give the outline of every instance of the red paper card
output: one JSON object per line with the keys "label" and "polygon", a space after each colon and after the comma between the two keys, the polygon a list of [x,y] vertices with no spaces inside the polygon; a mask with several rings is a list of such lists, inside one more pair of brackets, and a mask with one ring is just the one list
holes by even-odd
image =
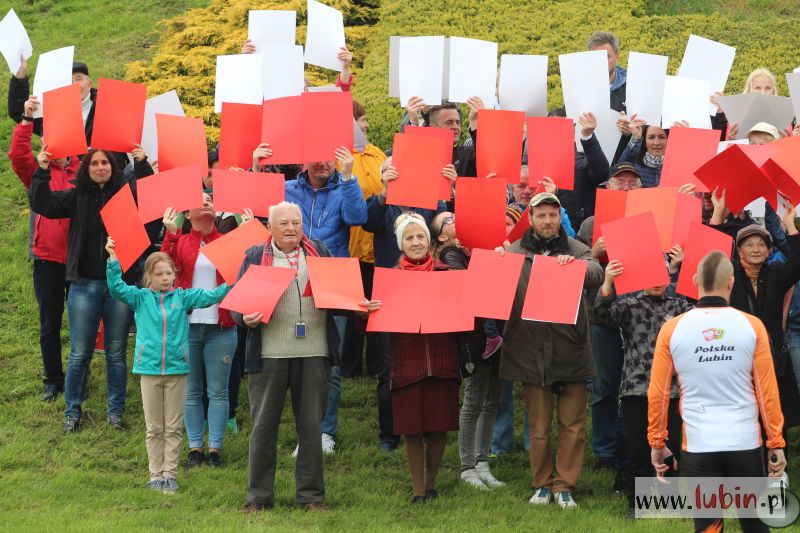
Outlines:
{"label": "red paper card", "polygon": [[456,193],[455,217],[457,221],[457,236],[462,245],[468,248],[482,248],[492,250],[496,247],[501,245],[506,238],[505,219],[505,211],[507,195],[507,185],[505,180],[498,178],[487,179],[483,178],[461,178],[457,178]]}
{"label": "red paper card", "polygon": [[572,119],[557,117],[528,117],[526,121],[527,127],[527,139],[529,178],[531,184],[535,184],[545,176],[550,177],[555,183],[559,189],[573,190],[574,184],[575,160],[575,140],[574,124]]}
{"label": "red paper card", "polygon": [[[269,144],[273,154],[268,158],[262,159],[259,164],[295,164],[304,163],[303,148],[304,144],[302,119],[303,113],[303,102],[300,96],[287,97],[268,100],[263,103],[261,133],[261,142]],[[352,129],[352,120],[349,125]]]}
{"label": "red paper card", "polygon": [[[736,214],[752,201],[762,196],[767,199],[774,198],[774,188],[759,167],[769,158],[761,158],[763,154],[752,151],[745,152],[742,145],[731,145],[696,171],[695,175],[711,190],[718,187],[720,191],[726,190],[726,207]],[[754,164],[754,160],[761,161],[759,165]]]}
{"label": "red paper card", "polygon": [[141,144],[147,91],[146,85],[101,78],[98,82],[97,94],[91,142],[92,148],[97,148],[120,152],[130,152],[134,150],[136,144]]}
{"label": "red paper card", "polygon": [[602,230],[609,259],[620,261],[624,268],[624,272],[614,280],[617,294],[624,294],[656,286],[669,284],[669,278],[665,261],[659,242],[658,232],[653,214],[649,212],[603,224]]}
{"label": "red paper card", "polygon": [[332,161],[336,159],[335,150],[343,146],[352,152],[354,140],[352,94],[349,90],[345,92],[306,92],[301,95],[303,112],[302,116],[304,163],[324,161]]}
{"label": "red paper card", "polygon": [[395,134],[393,149],[392,165],[397,169],[398,178],[389,183],[386,204],[431,209],[436,209],[439,197],[439,185],[442,178],[440,162],[442,151],[441,142],[424,136],[403,134]]}
{"label": "red paper card", "polygon": [[80,155],[88,152],[83,121],[80,92],[80,85],[74,84],[43,93],[43,100],[44,111],[43,118],[43,145],[47,146],[51,159]]}
{"label": "red paper card", "polygon": [[259,221],[254,219],[243,224],[237,228],[203,247],[201,251],[214,265],[228,284],[233,284],[236,280],[247,250],[251,247],[263,243],[270,237],[270,233]]}
{"label": "red paper card", "polygon": [[697,270],[700,261],[710,252],[716,250],[722,251],[730,259],[733,242],[732,237],[699,222],[690,223],[689,237],[684,251],[685,253],[675,291],[692,299],[698,299],[698,288],[694,284],[692,279]]}
{"label": "red paper card", "polygon": [[521,254],[511,253],[506,253],[502,256],[494,251],[476,249],[472,251],[464,290],[462,294],[462,305],[465,310],[476,316],[503,320],[507,320],[510,315],[516,290],[525,256]]}
{"label": "red paper card", "polygon": [[159,157],[158,164],[160,172],[192,164],[200,164],[202,175],[208,175],[208,156],[204,123],[203,119],[160,114],[155,115],[158,140],[158,149]]}
{"label": "red paper card", "polygon": [[306,257],[309,278],[316,308],[324,309],[340,309],[358,311],[366,310],[358,304],[366,299],[364,293],[358,258],[312,257]]}
{"label": "red paper card", "polygon": [[671,128],[665,154],[659,183],[659,187],[679,187],[688,183],[695,183],[697,192],[708,192],[707,188],[693,173],[716,155],[719,143],[719,132],[715,130],[677,127]]}
{"label": "red paper card", "polygon": [[780,192],[790,199],[792,205],[800,205],[800,137],[793,136],[782,139],[771,144],[776,148],[775,153],[762,165],[761,169]]}
{"label": "red paper card", "polygon": [[508,234],[506,238],[511,244],[522,238],[525,232],[531,227],[530,222],[529,213],[529,209],[530,208],[526,207],[517,223]]}
{"label": "red paper card", "polygon": [[522,311],[521,318],[527,320],[565,324],[576,324],[579,310],[588,263],[583,260],[576,260],[564,265],[559,265],[557,258],[543,255],[536,255],[533,261]]}
{"label": "red paper card", "polygon": [[628,191],[616,191],[605,189],[596,189],[596,201],[594,215],[594,220],[592,241],[593,245],[602,234],[601,227],[606,223],[621,219],[625,217],[627,199]]}
{"label": "red paper card", "polygon": [[421,294],[419,290],[420,284],[419,275],[424,275],[418,272],[376,267],[374,275],[372,298],[381,302],[381,308],[368,316],[367,332],[419,333],[421,320],[417,310]]}
{"label": "red paper card", "polygon": [[479,109],[477,116],[477,128],[479,139],[475,146],[478,177],[484,177],[491,173],[496,173],[498,178],[506,180],[510,184],[519,183],[523,145],[523,131],[525,123],[525,112],[485,109]]}
{"label": "red paper card", "polygon": [[467,277],[467,270],[452,270],[435,272],[419,272],[419,290],[415,315],[420,317],[421,323],[420,332],[424,334],[472,331],[475,326],[474,316],[461,303],[461,299]]}
{"label": "red paper card", "polygon": [[262,323],[268,323],[277,304],[287,289],[289,285],[295,278],[295,272],[292,268],[275,267],[259,265],[251,265],[242,277],[233,287],[220,304],[220,307],[247,315],[258,312],[262,314]]}
{"label": "red paper card", "polygon": [[105,204],[100,213],[107,233],[115,242],[115,251],[123,272],[127,271],[147,249],[151,243],[143,225],[139,220],[137,208],[131,191],[130,184],[126,184]]}
{"label": "red paper card", "polygon": [[439,182],[439,200],[449,201],[452,196],[452,184],[448,179],[441,175],[441,169],[452,163],[454,140],[454,134],[448,129],[433,127],[426,127],[406,126],[403,132],[405,134],[422,136],[430,139],[440,147],[441,151],[440,163]]}
{"label": "red paper card", "polygon": [[686,242],[689,222],[694,221],[700,222],[702,218],[702,204],[700,200],[688,195],[679,193],[677,187],[666,188],[660,187],[634,190],[628,192],[627,196],[625,216],[633,216],[641,213],[652,212],[654,216],[659,235],[659,241],[663,252],[668,252],[676,244],[683,246]]}
{"label": "red paper card", "polygon": [[186,166],[160,172],[140,179],[136,182],[139,211],[139,218],[144,223],[163,218],[165,212],[168,207],[173,207],[177,211],[184,211],[202,206],[204,201],[201,168],[199,164],[191,164]]}
{"label": "red paper card", "polygon": [[220,118],[219,168],[227,170],[232,167],[246,169],[252,168],[252,154],[261,141],[262,106],[258,105],[223,102]]}
{"label": "red paper card", "polygon": [[212,174],[215,210],[225,212],[242,213],[245,208],[251,209],[256,216],[268,217],[270,206],[278,204],[285,199],[285,182],[283,174],[254,172],[246,172],[215,169]]}

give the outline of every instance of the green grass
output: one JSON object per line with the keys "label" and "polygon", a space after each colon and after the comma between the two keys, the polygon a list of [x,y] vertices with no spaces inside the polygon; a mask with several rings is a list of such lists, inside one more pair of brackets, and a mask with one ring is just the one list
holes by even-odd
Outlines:
{"label": "green grass", "polygon": [[[323,515],[305,513],[294,508],[293,460],[289,457],[296,440],[288,409],[285,413],[280,436],[276,510],[249,518],[236,511],[245,498],[249,425],[245,382],[242,392],[242,434],[227,437],[225,453],[227,467],[221,470],[201,469],[179,475],[180,493],[170,498],[141,488],[148,475],[138,378],[129,379],[127,409],[128,432],[120,435],[105,424],[105,386],[103,357],[94,357],[83,432],[67,437],[62,436],[63,398],[53,405],[42,404],[36,304],[33,297],[30,264],[26,261],[27,211],[23,190],[4,157],[0,157],[0,312],[0,525],[3,531],[138,531],[142,530],[217,531],[309,530],[396,531],[424,529],[474,531],[689,531],[688,521],[625,521],[625,503],[610,496],[612,476],[594,474],[589,467],[594,459],[587,444],[586,466],[576,496],[581,509],[565,514],[555,506],[533,509],[526,502],[531,493],[528,457],[520,450],[497,462],[493,471],[509,486],[488,494],[471,490],[458,481],[459,460],[455,433],[450,438],[439,480],[440,500],[419,508],[409,506],[410,482],[402,449],[389,455],[378,452],[374,383],[369,380],[344,380],[337,452],[326,460],[327,498],[331,511]],[[76,58],[87,62],[94,77],[119,77],[127,61],[147,57],[158,37],[158,21],[207,2],[202,0],[154,1],[108,3],[97,0],[49,0],[13,4],[28,28],[37,54],[64,45],[76,44]],[[0,123],[0,147],[8,149],[13,123],[5,117]],[[520,445],[521,411],[517,410],[517,440]],[[1,83],[0,101],[6,101],[6,84]],[[13,5],[1,0],[0,15]],[[800,470],[793,465],[792,474],[796,480]]]}

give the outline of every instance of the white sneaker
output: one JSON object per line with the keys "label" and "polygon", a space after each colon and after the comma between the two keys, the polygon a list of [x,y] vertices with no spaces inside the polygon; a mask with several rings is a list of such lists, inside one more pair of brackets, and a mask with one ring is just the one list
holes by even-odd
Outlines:
{"label": "white sneaker", "polygon": [[554,494],[554,498],[562,509],[572,509],[577,508],[577,504],[574,500],[571,493],[566,491],[562,491]]}
{"label": "white sneaker", "polygon": [[529,503],[535,505],[545,505],[550,503],[551,501],[552,494],[549,488],[545,487],[541,487],[536,489],[533,495],[529,500]]}
{"label": "white sneaker", "polygon": [[299,451],[299,443],[298,443],[295,448],[291,455],[292,457],[296,459],[298,455]]}
{"label": "white sneaker", "polygon": [[485,484],[479,476],[477,471],[474,469],[464,470],[460,475],[461,479],[469,485],[480,490],[488,490],[489,487]]}
{"label": "white sneaker", "polygon": [[335,442],[332,436],[322,432],[321,439],[322,450],[324,454],[330,454],[334,452]]}
{"label": "white sneaker", "polygon": [[498,480],[494,477],[490,470],[488,462],[479,462],[476,467],[476,471],[479,477],[488,487],[493,488],[505,486],[505,483]]}

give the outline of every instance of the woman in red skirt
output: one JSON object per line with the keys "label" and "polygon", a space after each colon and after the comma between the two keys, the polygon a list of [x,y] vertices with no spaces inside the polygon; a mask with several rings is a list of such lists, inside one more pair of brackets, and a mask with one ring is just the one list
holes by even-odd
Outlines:
{"label": "woman in red skirt", "polygon": [[[410,334],[392,333],[391,338],[390,382],[395,434],[406,436],[406,450],[413,487],[412,503],[419,503],[438,496],[435,486],[436,477],[444,453],[447,432],[459,430],[459,390],[458,345],[454,334]],[[448,270],[447,265],[434,261],[430,253],[430,232],[423,217],[415,213],[406,213],[397,218],[395,230],[399,247],[403,252],[397,268],[419,271]]]}

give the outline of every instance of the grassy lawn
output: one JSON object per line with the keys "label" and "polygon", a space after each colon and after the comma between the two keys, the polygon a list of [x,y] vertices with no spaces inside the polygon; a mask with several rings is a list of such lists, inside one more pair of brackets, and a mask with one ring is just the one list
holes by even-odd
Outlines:
{"label": "grassy lawn", "polygon": [[[626,521],[624,502],[611,496],[612,475],[590,472],[594,458],[587,447],[586,467],[575,496],[581,508],[568,514],[553,506],[533,509],[526,503],[531,493],[528,457],[521,449],[521,409],[517,409],[517,442],[520,450],[496,462],[493,472],[509,486],[490,493],[480,493],[461,484],[458,478],[459,463],[456,435],[452,433],[439,479],[440,500],[420,507],[409,506],[410,486],[403,449],[389,455],[377,451],[377,415],[373,381],[365,379],[343,381],[338,451],[325,460],[329,513],[311,514],[295,509],[292,452],[296,440],[289,410],[285,412],[280,438],[276,510],[247,518],[236,511],[245,498],[249,423],[244,382],[240,415],[242,434],[226,437],[226,469],[203,469],[179,474],[180,492],[172,497],[142,489],[147,479],[147,462],[138,378],[129,379],[126,419],[130,429],[118,434],[105,424],[105,375],[102,356],[94,357],[82,433],[62,436],[63,398],[54,404],[42,404],[37,316],[26,252],[28,212],[24,192],[4,156],[0,159],[0,308],[0,484],[0,529],[7,531],[137,531],[141,530],[220,531],[306,530],[399,531],[423,529],[473,531],[690,531],[689,521]],[[203,0],[142,1],[109,3],[92,0],[42,0],[12,3],[0,0],[0,15],[13,6],[30,31],[36,54],[62,46],[76,44],[76,59],[86,61],[93,76],[120,77],[127,61],[149,57],[158,38],[158,21],[208,2]],[[6,152],[13,124],[7,117],[0,121],[0,147]],[[5,102],[7,85],[0,82],[0,101]],[[790,460],[798,456],[796,431]],[[798,479],[800,468],[791,467],[792,478]],[[739,531],[732,522],[728,530]]]}

